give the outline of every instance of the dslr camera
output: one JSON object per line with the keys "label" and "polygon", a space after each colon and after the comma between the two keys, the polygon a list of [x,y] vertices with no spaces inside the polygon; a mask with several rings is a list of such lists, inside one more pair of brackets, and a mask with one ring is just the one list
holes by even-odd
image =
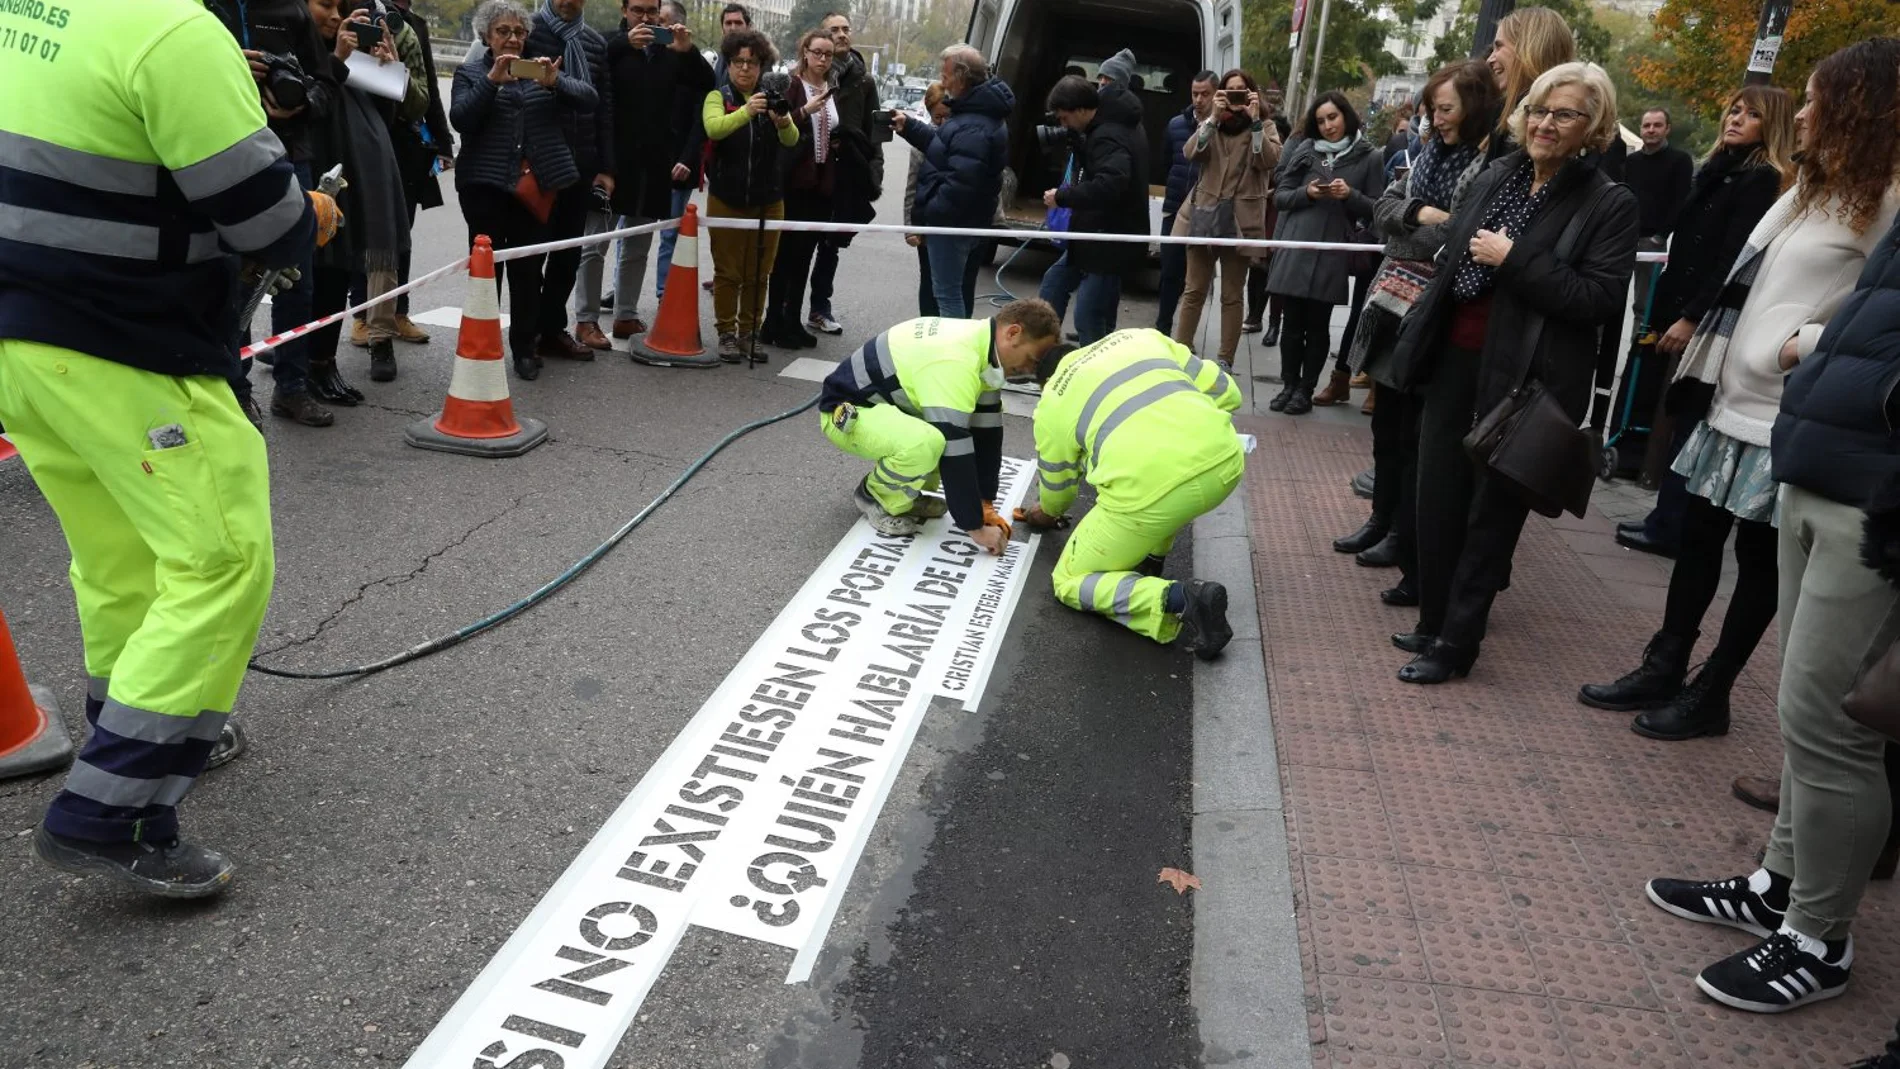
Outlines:
{"label": "dslr camera", "polygon": [[1040,149],[1045,152],[1064,151],[1071,151],[1079,148],[1082,140],[1078,134],[1061,124],[1055,113],[1046,113],[1041,124],[1034,128]]}
{"label": "dslr camera", "polygon": [[771,72],[761,76],[757,89],[766,96],[767,111],[774,116],[788,116],[792,108],[786,95],[789,85],[789,75],[783,72]]}
{"label": "dslr camera", "polygon": [[264,85],[279,109],[294,110],[304,107],[308,101],[308,79],[295,56],[288,53],[265,53],[264,58],[267,68]]}

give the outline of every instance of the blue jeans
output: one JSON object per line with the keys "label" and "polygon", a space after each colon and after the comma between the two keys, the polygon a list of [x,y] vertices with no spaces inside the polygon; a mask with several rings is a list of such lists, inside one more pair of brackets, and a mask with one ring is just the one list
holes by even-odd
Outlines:
{"label": "blue jeans", "polygon": [[[1187,245],[1164,244],[1159,247],[1160,263],[1160,274],[1158,290],[1158,310],[1155,329],[1164,334],[1172,334],[1177,309],[1185,288],[1187,256]],[[1171,234],[1176,216],[1170,213],[1164,216],[1160,233],[1164,235]]]}
{"label": "blue jeans", "polygon": [[[301,273],[299,280],[288,290],[277,294],[272,298],[271,313],[272,334],[279,334],[313,319],[313,265],[314,247],[307,250],[295,266]],[[310,360],[307,338],[297,338],[283,344],[274,351],[272,369],[276,393],[287,397],[307,391]],[[293,163],[301,187],[307,191],[314,188],[313,170],[308,162]]]}
{"label": "blue jeans", "polygon": [[1116,330],[1122,280],[1120,274],[1083,273],[1075,295],[1075,326],[1079,344],[1086,346],[1100,340]]}
{"label": "blue jeans", "polygon": [[[657,275],[655,283],[655,291],[656,301],[663,299],[678,231],[677,228],[661,232],[659,240],[659,250],[657,258]],[[676,218],[681,217],[692,193],[692,189],[673,189],[671,200],[671,217]]]}
{"label": "blue jeans", "polygon": [[962,281],[980,239],[968,237],[950,237],[931,235],[926,238],[925,247],[931,271],[933,292],[937,302],[939,315],[946,318],[968,318],[973,311],[966,306]]}
{"label": "blue jeans", "polygon": [[1070,266],[1067,249],[1046,271],[1040,284],[1038,296],[1053,307],[1060,323],[1066,315],[1070,298],[1075,292],[1081,280],[1081,273]]}

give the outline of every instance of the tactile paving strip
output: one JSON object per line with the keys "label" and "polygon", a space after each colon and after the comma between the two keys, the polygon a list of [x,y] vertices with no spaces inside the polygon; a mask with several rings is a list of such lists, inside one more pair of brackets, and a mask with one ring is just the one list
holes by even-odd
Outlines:
{"label": "tactile paving strip", "polygon": [[[1900,887],[1874,884],[1861,907],[1854,983],[1844,997],[1775,1018],[1735,1013],[1701,996],[1692,982],[1700,968],[1754,942],[1745,933],[1677,920],[1648,903],[1642,885],[1653,876],[1720,880],[1749,870],[1773,820],[1728,796],[1734,775],[1776,775],[1782,762],[1774,699],[1779,652],[1772,629],[1734,692],[1730,735],[1675,745],[1646,740],[1629,730],[1630,715],[1590,709],[1575,701],[1581,683],[1611,681],[1635,666],[1658,620],[1631,597],[1656,603],[1667,565],[1615,550],[1605,518],[1530,518],[1481,658],[1470,679],[1425,689],[1395,680],[1407,658],[1387,638],[1412,626],[1416,613],[1377,602],[1397,573],[1359,568],[1329,544],[1364,520],[1367,504],[1349,496],[1347,481],[1367,464],[1370,438],[1359,425],[1244,416],[1236,424],[1262,441],[1248,469],[1254,568],[1286,803],[1315,1065],[1367,1069],[1468,1069],[1472,1067],[1686,1069],[1749,1066],[1832,1069],[1878,1050],[1900,1005]],[[1718,597],[1697,656],[1706,656],[1727,601]]]}

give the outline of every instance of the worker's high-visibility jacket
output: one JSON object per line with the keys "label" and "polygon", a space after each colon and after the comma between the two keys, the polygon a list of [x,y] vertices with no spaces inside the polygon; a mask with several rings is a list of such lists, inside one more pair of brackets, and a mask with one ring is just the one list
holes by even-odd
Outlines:
{"label": "worker's high-visibility jacket", "polygon": [[1081,478],[1086,477],[1096,488],[1099,506],[1122,512],[1140,511],[1183,482],[1233,455],[1237,439],[1229,414],[1239,406],[1242,394],[1233,379],[1214,362],[1201,360],[1162,333],[1146,328],[1119,331],[1064,358],[1044,387],[1033,418],[1038,455],[1039,506],[1050,515],[1062,515],[1073,504]]}
{"label": "worker's high-visibility jacket", "polygon": [[940,469],[945,499],[956,526],[974,532],[983,526],[982,502],[994,500],[998,491],[1002,445],[1001,370],[994,352],[994,329],[989,321],[927,317],[899,323],[864,345],[825,379],[820,408],[829,413],[840,404],[889,404],[934,426],[945,437]]}
{"label": "worker's high-visibility jacket", "polygon": [[62,0],[58,3],[0,3],[0,279],[0,338],[43,343],[163,374],[224,376],[235,371],[237,252],[268,267],[292,266],[313,242],[315,216],[277,137],[267,128],[256,82],[234,38],[197,0]]}

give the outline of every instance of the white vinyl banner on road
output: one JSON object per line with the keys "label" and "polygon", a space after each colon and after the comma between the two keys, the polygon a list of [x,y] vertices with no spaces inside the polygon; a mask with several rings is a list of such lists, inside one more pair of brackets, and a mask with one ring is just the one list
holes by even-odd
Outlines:
{"label": "white vinyl banner on road", "polygon": [[[946,516],[911,538],[880,537],[862,520],[853,526],[408,1061],[408,1069],[499,1069],[510,1064],[595,1069],[605,1065],[690,924],[795,949],[787,983],[807,980],[868,836],[933,697],[953,698],[976,708],[1040,540],[1035,534],[994,558],[950,527]],[[996,508],[1005,515],[1024,498],[1035,464],[1006,458]]]}

